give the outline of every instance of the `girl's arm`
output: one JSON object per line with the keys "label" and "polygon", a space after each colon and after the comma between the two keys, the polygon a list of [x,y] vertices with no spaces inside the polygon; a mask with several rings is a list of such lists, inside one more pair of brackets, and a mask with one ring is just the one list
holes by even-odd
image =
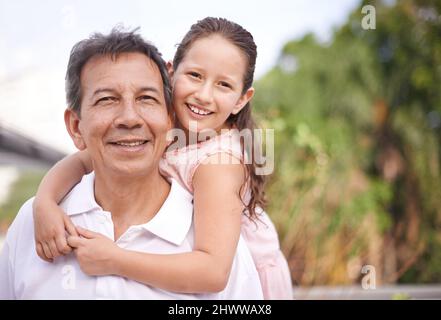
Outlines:
{"label": "girl's arm", "polygon": [[92,171],[92,164],[89,156],[86,150],[68,156],[57,163],[54,167],[50,169],[41,182],[33,203],[34,222],[36,246],[37,254],[44,260],[49,261],[63,254],[68,254],[71,250],[66,241],[65,229],[70,234],[77,234],[74,226],[67,215],[59,208],[58,204],[75,184],[79,182],[84,174]]}
{"label": "girl's arm", "polygon": [[201,164],[196,171],[193,179],[194,193],[194,222],[195,238],[193,252],[183,254],[146,256],[140,253],[126,251],[119,259],[117,266],[120,275],[168,290],[183,292],[217,292],[224,289],[228,280],[240,233],[241,216],[243,207],[239,194],[244,178],[244,172],[242,164],[209,164],[210,158],[205,164]]}
{"label": "girl's arm", "polygon": [[209,164],[210,158],[205,163],[200,165],[196,171],[193,181],[194,189],[194,221],[195,239],[193,252],[178,254],[151,254],[132,251],[119,248],[104,237],[92,232],[79,231],[84,238],[70,237],[69,244],[79,249],[76,253],[83,271],[91,275],[114,274],[118,275],[169,291],[188,293],[209,292],[218,292],[224,289],[228,281],[240,234],[240,226],[243,207],[239,194],[245,176],[243,166],[239,164]]}
{"label": "girl's arm", "polygon": [[67,194],[81,179],[85,174],[90,173],[93,169],[91,160],[86,149],[75,153],[64,158],[58,162],[46,173],[39,186],[34,203],[43,200],[50,200],[59,203]]}

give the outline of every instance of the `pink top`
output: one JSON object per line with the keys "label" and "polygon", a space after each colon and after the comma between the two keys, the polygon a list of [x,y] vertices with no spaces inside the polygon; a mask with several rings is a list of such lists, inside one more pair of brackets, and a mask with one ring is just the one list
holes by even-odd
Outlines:
{"label": "pink top", "polygon": [[[292,287],[289,269],[286,261],[280,249],[277,231],[274,226],[267,213],[260,208],[256,208],[256,212],[258,219],[252,221],[243,213],[242,218],[241,233],[249,248],[257,269],[261,282],[265,299],[292,299]],[[224,155],[229,155],[236,159],[238,164],[248,160],[247,154],[243,155],[240,141],[240,137],[237,130],[230,130],[226,133],[223,133],[206,141],[191,145],[171,151],[166,152],[160,162],[160,170],[162,174],[170,176],[182,184],[190,193],[194,194],[193,183],[193,177],[195,172],[200,164],[209,157],[218,154],[217,160],[230,162],[231,158]],[[247,205],[250,199],[250,192],[247,188],[243,195],[244,201]]]}
{"label": "pink top", "polygon": [[197,168],[204,160],[213,155],[219,154],[219,160],[222,161],[222,154],[228,154],[242,163],[242,154],[240,142],[240,138],[236,130],[229,130],[228,132],[216,136],[206,141],[186,146],[182,148],[166,152],[160,162],[160,169],[163,174],[170,176],[181,183],[190,193],[194,194],[193,183],[193,177]]}

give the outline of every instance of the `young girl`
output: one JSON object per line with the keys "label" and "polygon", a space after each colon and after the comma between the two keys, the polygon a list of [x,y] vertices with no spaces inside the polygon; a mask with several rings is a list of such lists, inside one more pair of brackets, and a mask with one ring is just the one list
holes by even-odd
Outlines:
{"label": "young girl", "polygon": [[[256,55],[256,47],[252,35],[240,26],[225,19],[208,17],[194,24],[179,45],[172,64],[168,64],[173,90],[173,102],[176,126],[184,131],[187,138],[194,134],[214,130],[215,136],[208,140],[200,142],[196,141],[165,153],[160,165],[161,172],[179,181],[194,196],[195,250],[189,254],[160,255],[130,252],[123,255],[118,254],[120,248],[109,239],[96,233],[75,227],[57,205],[71,188],[87,173],[93,170],[87,151],[77,153],[62,160],[46,175],[39,188],[34,204],[34,212],[37,254],[48,261],[79,247],[86,253],[80,262],[83,270],[91,275],[115,274],[167,290],[183,292],[204,292],[221,291],[227,282],[239,234],[243,236],[253,257],[260,278],[265,299],[291,299],[292,294],[290,274],[287,263],[280,250],[277,233],[267,214],[261,209],[264,205],[264,176],[256,174],[257,165],[241,144],[238,132],[245,129],[254,129],[250,101],[254,93],[252,86]],[[213,203],[219,202],[219,197],[230,199],[239,199],[243,206],[232,205],[230,212],[220,212],[229,219],[221,219],[218,208],[213,207]],[[209,177],[224,161],[229,165],[222,168],[225,179],[213,182]],[[217,230],[229,235],[223,243],[214,243],[209,234]],[[224,270],[219,281],[208,281],[213,274],[219,275],[218,270]],[[71,235],[66,241],[65,230]],[[185,267],[187,271],[175,272]],[[237,171],[237,165],[245,169]],[[207,267],[196,269],[195,265]],[[223,185],[227,180],[230,185]]]}

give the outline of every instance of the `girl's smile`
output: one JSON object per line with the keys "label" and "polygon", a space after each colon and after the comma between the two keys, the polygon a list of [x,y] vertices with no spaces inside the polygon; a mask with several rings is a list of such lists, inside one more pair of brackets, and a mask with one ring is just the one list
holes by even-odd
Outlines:
{"label": "girl's smile", "polygon": [[193,43],[180,64],[172,73],[173,93],[173,104],[176,115],[180,123],[188,131],[190,127],[190,121],[197,121],[197,130],[212,129],[218,131],[227,127],[226,121],[231,114],[237,114],[252,97],[253,89],[251,88],[243,95],[243,81],[247,60],[239,48],[218,34],[197,40]]}
{"label": "girl's smile", "polygon": [[202,119],[207,116],[211,114],[213,114],[213,112],[200,107],[194,104],[185,103],[187,104],[185,104],[191,112],[191,116],[195,118],[196,119]]}

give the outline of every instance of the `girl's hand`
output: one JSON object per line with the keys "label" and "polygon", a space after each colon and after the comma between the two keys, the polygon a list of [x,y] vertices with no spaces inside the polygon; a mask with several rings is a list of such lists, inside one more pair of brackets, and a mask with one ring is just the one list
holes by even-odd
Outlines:
{"label": "girl's hand", "polygon": [[51,262],[59,256],[69,254],[72,250],[70,246],[68,245],[66,231],[71,235],[77,235],[76,229],[71,220],[55,202],[51,201],[39,201],[35,200],[33,205],[34,225],[36,250],[39,257],[47,262]]}
{"label": "girl's hand", "polygon": [[90,276],[94,276],[116,274],[115,270],[113,270],[115,266],[115,259],[118,255],[118,253],[121,249],[110,239],[103,235],[77,226],[77,231],[80,236],[72,236],[68,237],[68,244],[74,248],[74,252],[80,265],[81,270],[86,274]]}

